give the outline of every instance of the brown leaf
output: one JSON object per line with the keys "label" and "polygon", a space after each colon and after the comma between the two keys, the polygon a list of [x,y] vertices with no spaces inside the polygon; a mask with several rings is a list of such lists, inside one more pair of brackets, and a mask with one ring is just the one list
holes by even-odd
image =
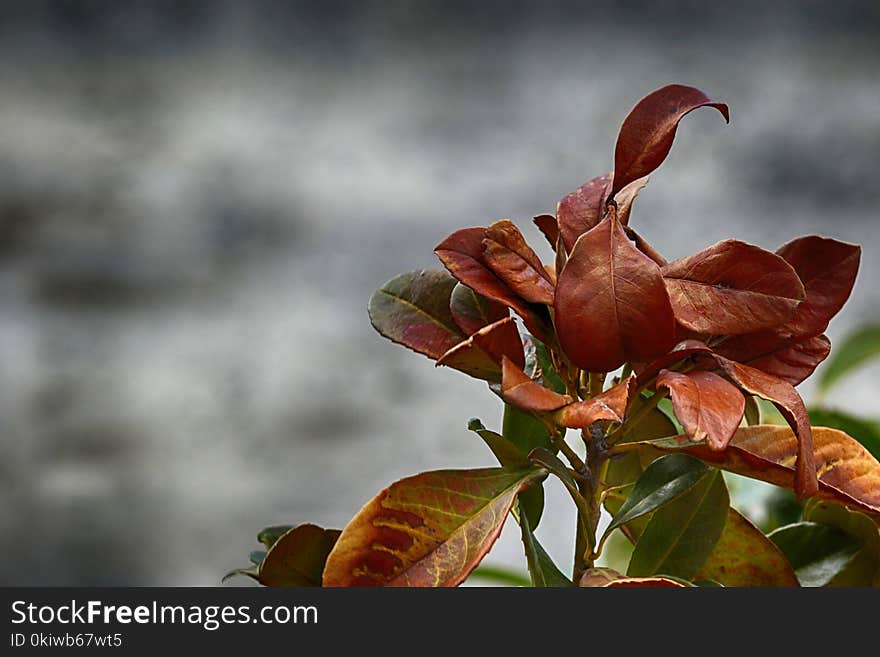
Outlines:
{"label": "brown leaf", "polygon": [[553,301],[554,287],[537,254],[529,247],[518,228],[510,220],[500,220],[489,226],[483,241],[483,258],[491,270],[517,294],[528,302],[551,305]]}
{"label": "brown leaf", "polygon": [[570,253],[579,237],[599,224],[605,214],[605,203],[609,196],[612,172],[590,180],[573,192],[562,198],[557,205],[557,218],[559,231],[566,251]]}
{"label": "brown leaf", "polygon": [[363,507],[345,528],[327,560],[323,576],[323,586],[453,587],[463,582],[495,542],[518,493],[543,473],[538,470],[508,470],[500,467],[475,470],[450,470],[429,472],[402,479],[381,492]]}
{"label": "brown leaf", "polygon": [[699,356],[711,354],[712,350],[702,342],[695,340],[685,340],[676,344],[674,348],[655,360],[645,365],[640,365],[634,368],[638,375],[638,387],[642,388],[649,385],[651,381],[663,369],[667,368],[675,363],[681,362],[688,358],[693,359]]}
{"label": "brown leaf", "polygon": [[[794,466],[800,451],[799,441],[789,427],[777,425],[757,425],[739,428],[725,451],[719,452],[709,449],[707,445],[692,442],[685,436],[619,445],[611,450],[623,451],[639,445],[665,452],[684,452],[725,470],[787,488],[793,489],[795,485]],[[816,497],[840,503],[861,511],[880,514],[880,463],[860,444],[842,431],[824,427],[812,427],[815,450],[815,469],[819,483]]]}
{"label": "brown leaf", "polygon": [[569,404],[554,414],[554,419],[559,425],[571,428],[584,428],[599,420],[609,420],[620,423],[624,422],[624,417],[629,399],[631,386],[636,379],[633,375],[600,394],[587,400]]}
{"label": "brown leaf", "polygon": [[542,214],[534,217],[533,222],[545,237],[554,251],[556,250],[557,244],[559,237],[559,230],[557,220],[555,216],[548,214]]}
{"label": "brown leaf", "polygon": [[435,252],[443,264],[456,279],[483,296],[503,304],[512,309],[522,318],[530,333],[543,340],[547,339],[547,324],[537,313],[536,309],[511,290],[509,286],[496,276],[486,264],[483,254],[483,241],[486,235],[486,228],[464,228],[450,235],[435,248]]}
{"label": "brown leaf", "polygon": [[629,226],[625,226],[625,232],[629,238],[633,241],[638,249],[661,267],[665,267],[668,263],[666,259],[647,242],[639,233]]}
{"label": "brown leaf", "polygon": [[312,524],[303,524],[291,528],[276,541],[268,551],[260,565],[255,579],[266,587],[321,587],[322,574],[328,555],[341,534],[339,530],[325,529]]}
{"label": "brown leaf", "polygon": [[506,401],[516,407],[526,411],[538,413],[549,412],[571,403],[571,398],[549,389],[532,380],[516,365],[505,357],[502,362],[503,373],[502,382],[502,395]]}
{"label": "brown leaf", "polygon": [[501,382],[502,358],[508,358],[521,367],[525,366],[523,343],[516,326],[514,318],[507,317],[479,330],[471,336],[448,351],[437,360],[436,365],[451,367],[476,378],[493,382]]}
{"label": "brown leaf", "polygon": [[630,183],[650,173],[660,165],[670,151],[679,121],[688,113],[698,108],[706,106],[715,107],[729,123],[729,111],[727,105],[713,101],[697,88],[680,85],[668,85],[653,92],[638,102],[622,124],[615,149],[614,179],[610,189],[610,195],[614,195]]}
{"label": "brown leaf", "polygon": [[462,283],[457,283],[452,292],[450,299],[450,311],[454,321],[466,335],[471,335],[486,326],[506,318],[510,314],[506,306],[478,294]]}
{"label": "brown leaf", "polygon": [[617,205],[617,216],[622,225],[627,226],[634,201],[639,192],[648,184],[648,177],[642,177],[629,184],[615,195],[614,199]]}
{"label": "brown leaf", "polygon": [[[831,342],[825,335],[803,338],[792,338],[782,341],[775,333],[769,332],[740,336],[747,345],[748,355],[741,362],[785,381],[794,386],[798,385],[811,375],[819,364],[827,358],[831,349]],[[739,342],[721,344],[719,352],[726,355],[732,351],[734,356],[739,355],[735,348]]]}
{"label": "brown leaf", "polygon": [[723,450],[732,438],[742,419],[745,408],[745,398],[737,388],[721,377],[711,372],[697,371],[684,374],[662,369],[657,379],[657,387],[666,387],[670,390],[675,415],[681,422],[688,436],[694,441],[707,441],[710,449]]}
{"label": "brown leaf", "polygon": [[613,215],[580,237],[558,279],[555,303],[555,322],[560,345],[573,363],[583,369],[594,372],[608,372],[629,361],[635,362],[652,360],[673,346],[675,334],[675,322],[660,270],[656,263],[636,249],[627,238],[620,224]]}
{"label": "brown leaf", "polygon": [[594,567],[586,570],[581,577],[578,583],[578,587],[603,587],[613,581],[626,577],[619,572],[610,568],[602,567]]}
{"label": "brown leaf", "polygon": [[692,255],[669,264],[663,270],[664,280],[677,321],[687,328],[699,333],[712,335],[748,333],[780,325],[790,318],[799,304],[805,297],[804,288],[796,272],[782,257],[753,245],[735,240],[725,240]]}
{"label": "brown leaf", "polygon": [[860,246],[813,235],[799,238],[782,246],[777,253],[791,264],[803,282],[807,299],[800,305],[792,318],[782,329],[787,336],[813,336],[821,334],[827,327],[830,320],[842,307],[851,293],[858,271],[861,253]]}
{"label": "brown leaf", "polygon": [[753,368],[716,355],[714,359],[725,375],[746,392],[753,394],[773,402],[794,431],[797,437],[798,445],[796,464],[795,491],[799,498],[809,497],[816,494],[818,485],[816,479],[813,440],[813,436],[808,414],[800,395],[789,383]]}

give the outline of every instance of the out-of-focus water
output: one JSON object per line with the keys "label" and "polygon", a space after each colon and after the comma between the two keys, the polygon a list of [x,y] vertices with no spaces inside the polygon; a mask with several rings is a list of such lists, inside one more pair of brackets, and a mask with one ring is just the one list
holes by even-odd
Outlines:
{"label": "out-of-focus water", "polygon": [[[424,469],[492,464],[491,456],[465,426],[471,416],[497,427],[501,408],[484,386],[382,340],[369,326],[365,305],[374,288],[402,270],[437,266],[432,247],[455,228],[512,217],[537,246],[543,242],[528,220],[585,180],[610,168],[617,126],[638,97],[668,82],[690,83],[731,104],[729,127],[712,111],[696,112],[683,123],[671,155],[638,199],[632,222],[671,260],[731,235],[772,249],[798,234],[816,232],[864,244],[862,271],[851,301],[829,331],[833,341],[858,323],[878,317],[880,171],[880,11],[875,3],[798,3],[701,9],[702,3],[606,3],[448,9],[410,3],[369,3],[329,10],[318,6],[188,2],[174,8],[110,4],[90,11],[75,3],[36,3],[9,12],[0,29],[0,409],[0,582],[7,584],[215,585],[227,570],[244,564],[260,527],[304,520],[339,527],[385,483]],[[571,509],[562,491],[551,486],[550,502],[563,510],[546,515],[538,534],[560,563],[570,562]],[[831,400],[845,409],[874,408],[870,369]],[[516,534],[504,533],[492,561],[521,564]]]}

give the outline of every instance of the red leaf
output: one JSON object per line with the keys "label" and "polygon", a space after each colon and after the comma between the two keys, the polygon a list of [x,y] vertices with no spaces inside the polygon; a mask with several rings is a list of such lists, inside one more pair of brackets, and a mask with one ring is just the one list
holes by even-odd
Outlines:
{"label": "red leaf", "polygon": [[648,177],[642,177],[629,184],[615,195],[614,199],[617,205],[617,216],[622,225],[627,226],[634,201],[639,192],[648,184]]}
{"label": "red leaf", "polygon": [[759,333],[740,336],[736,339],[721,343],[718,348],[718,352],[726,356],[786,381],[795,387],[811,375],[819,364],[829,355],[831,348],[830,340],[824,335],[805,338],[792,338],[784,341],[773,331],[764,331]]}
{"label": "red leaf", "polygon": [[595,372],[611,371],[627,361],[638,362],[650,360],[667,351],[674,342],[676,326],[659,266],[629,242],[620,224],[613,215],[580,237],[558,279],[555,302],[555,322],[560,345],[573,363],[583,369]]}
{"label": "red leaf", "polygon": [[555,216],[548,214],[542,214],[534,217],[533,221],[550,244],[551,248],[555,251],[557,246],[557,242],[559,238],[559,230],[557,220]]}
{"label": "red leaf", "polygon": [[634,242],[636,247],[661,267],[665,267],[668,263],[666,259],[649,244],[639,233],[629,226],[625,226],[625,231],[628,237]]}
{"label": "red leaf", "polygon": [[510,220],[499,220],[488,227],[483,243],[484,260],[491,270],[517,294],[528,302],[551,305],[553,301],[554,287],[538,256],[529,246],[516,226]]}
{"label": "red leaf", "polygon": [[457,283],[452,292],[450,299],[450,311],[454,321],[466,335],[471,335],[488,325],[506,318],[509,314],[507,307],[480,295],[462,283]]}
{"label": "red leaf", "polygon": [[562,198],[557,205],[557,218],[559,231],[567,252],[571,252],[576,242],[580,236],[599,224],[604,215],[606,200],[609,196],[612,173],[608,173],[592,179],[573,192]]}
{"label": "red leaf", "polygon": [[701,91],[695,88],[681,85],[668,85],[653,92],[638,102],[622,124],[615,149],[615,172],[610,191],[611,196],[635,180],[649,174],[663,162],[671,148],[679,121],[688,113],[698,108],[706,106],[715,107],[729,123],[729,111],[727,105],[712,101]]}
{"label": "red leaf", "polygon": [[656,376],[661,370],[690,357],[702,354],[711,354],[712,350],[703,343],[696,340],[685,340],[675,345],[673,349],[659,358],[640,368],[634,368],[638,375],[638,387],[641,388],[649,384],[650,380]]}
{"label": "red leaf", "polygon": [[804,288],[794,269],[780,256],[737,240],[725,240],[692,255],[669,264],[663,270],[666,286],[677,321],[687,328],[702,334],[742,334],[777,326],[789,319],[805,296]]}
{"label": "red leaf", "polygon": [[437,366],[448,366],[480,379],[495,382],[501,381],[502,359],[507,358],[524,368],[525,362],[522,340],[516,327],[515,320],[510,316],[483,328],[442,355],[436,362]]}
{"label": "red leaf", "polygon": [[745,391],[773,402],[794,431],[798,441],[798,450],[796,463],[795,490],[799,498],[814,496],[818,490],[813,445],[813,436],[808,414],[803,402],[796,390],[788,383],[754,368],[735,362],[715,354],[714,359],[725,374]]}
{"label": "red leaf", "polygon": [[559,394],[533,381],[523,372],[522,368],[516,365],[505,357],[502,362],[503,373],[502,384],[502,395],[507,402],[523,410],[538,413],[549,412],[571,403],[571,398],[566,395]]}
{"label": "red leaf", "polygon": [[800,304],[792,319],[779,331],[787,336],[814,336],[823,332],[831,319],[842,307],[851,293],[859,267],[861,251],[860,246],[817,236],[804,236],[781,247],[777,253],[790,263],[802,280],[806,293],[806,300]]}
{"label": "red leaf", "polygon": [[522,317],[529,332],[543,340],[547,339],[547,326],[532,307],[515,293],[487,267],[483,254],[483,241],[486,236],[486,228],[464,228],[450,235],[435,248],[435,252],[443,264],[455,278],[478,293],[511,308]]}
{"label": "red leaf", "polygon": [[630,389],[635,377],[632,376],[590,399],[570,404],[561,409],[554,415],[554,419],[558,424],[570,428],[584,428],[599,420],[611,420],[619,423],[623,422],[630,394]]}
{"label": "red leaf", "polygon": [[711,449],[724,450],[741,422],[745,408],[745,398],[737,388],[721,377],[711,372],[697,371],[684,374],[663,369],[658,377],[656,387],[666,387],[670,390],[675,415],[681,422],[688,436],[694,441],[707,441]]}

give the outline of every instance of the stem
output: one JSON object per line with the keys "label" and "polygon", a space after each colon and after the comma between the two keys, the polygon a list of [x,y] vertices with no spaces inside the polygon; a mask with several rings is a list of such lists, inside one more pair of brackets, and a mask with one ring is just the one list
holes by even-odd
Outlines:
{"label": "stem", "polygon": [[608,453],[602,423],[596,422],[589,427],[589,437],[586,430],[582,431],[587,450],[587,457],[584,470],[578,480],[578,489],[585,503],[578,506],[577,532],[575,548],[574,581],[578,582],[586,570],[593,567],[595,559],[596,533],[601,515],[601,498],[602,492],[601,475],[607,467]]}
{"label": "stem", "polygon": [[628,418],[625,423],[621,425],[613,432],[609,436],[608,442],[612,445],[617,443],[631,433],[634,428],[652,411],[656,408],[659,403],[668,396],[668,390],[664,388],[663,390],[657,392],[642,404],[636,412]]}

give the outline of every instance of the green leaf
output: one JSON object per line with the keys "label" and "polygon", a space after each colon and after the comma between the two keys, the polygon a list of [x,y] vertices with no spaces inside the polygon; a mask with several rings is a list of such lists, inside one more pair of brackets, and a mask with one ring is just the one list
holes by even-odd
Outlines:
{"label": "green leaf", "polygon": [[460,585],[481,561],[497,539],[519,492],[545,475],[539,469],[511,470],[500,467],[466,470],[445,470],[426,472],[399,480],[380,492],[348,523],[327,560],[323,575],[323,586],[393,586],[448,587]]}
{"label": "green leaf", "polygon": [[543,513],[545,501],[545,497],[543,485],[543,481],[535,481],[531,486],[520,492],[517,498],[520,507],[527,517],[531,527],[536,528],[539,524]]}
{"label": "green leaf", "polygon": [[532,586],[537,587],[574,587],[574,585],[558,568],[536,538],[526,516],[520,516],[521,535],[527,560]]}
{"label": "green leaf", "polygon": [[841,344],[836,346],[821,372],[818,383],[819,392],[826,392],[848,373],[880,355],[880,325],[875,324],[863,327],[846,337]]}
{"label": "green leaf", "polygon": [[502,427],[502,435],[513,443],[522,453],[527,454],[537,447],[543,447],[555,452],[553,447],[548,428],[532,416],[517,409],[511,405],[505,404]]}
{"label": "green leaf", "polygon": [[540,368],[542,381],[543,385],[560,394],[566,393],[566,387],[553,365],[549,351],[544,343],[533,336],[530,336],[535,349],[535,355],[538,367]]}
{"label": "green leaf", "polygon": [[801,585],[805,587],[824,587],[846,568],[860,547],[859,542],[837,527],[813,522],[801,522],[782,527],[772,532],[768,536],[784,553],[793,567]]}
{"label": "green leaf", "polygon": [[254,550],[249,553],[249,558],[252,564],[258,566],[262,563],[266,556],[267,551],[263,550]]}
{"label": "green leaf", "polygon": [[529,587],[531,584],[529,578],[517,571],[502,567],[487,564],[478,566],[471,574],[469,579],[481,579],[503,585],[519,587]]}
{"label": "green leaf", "polygon": [[759,405],[754,396],[750,395],[746,395],[745,398],[746,403],[744,416],[748,425],[756,425],[761,424],[761,414]]}
{"label": "green leaf", "polygon": [[457,281],[444,270],[424,270],[405,273],[390,280],[374,293],[369,304],[369,314],[372,325],[384,337],[434,359],[439,358],[466,338],[454,320],[450,310],[450,298]]}
{"label": "green leaf", "polygon": [[526,454],[512,442],[503,436],[487,429],[485,427],[480,420],[476,418],[472,418],[468,423],[468,429],[476,433],[480,436],[495,456],[499,463],[504,467],[515,469],[531,466]]}
{"label": "green leaf", "polygon": [[863,513],[852,511],[840,505],[820,500],[810,500],[804,510],[804,520],[821,523],[835,527],[843,531],[858,542],[861,547],[848,564],[829,582],[827,586],[880,586],[880,532],[872,519]]}
{"label": "green leaf", "polygon": [[529,459],[532,463],[541,467],[555,475],[573,496],[579,495],[578,487],[575,480],[564,463],[550,451],[543,448],[536,448],[529,454]]}
{"label": "green leaf", "polygon": [[753,587],[757,586],[778,587],[798,587],[798,581],[792,568],[785,556],[776,545],[746,518],[730,506],[727,513],[727,519],[721,535],[712,552],[695,577],[700,580],[713,580],[724,586],[735,587]]}
{"label": "green leaf", "polygon": [[265,528],[258,533],[257,537],[258,541],[268,549],[272,547],[279,538],[294,527],[291,525],[282,525],[280,526],[272,526]]}
{"label": "green leaf", "polygon": [[721,472],[709,468],[699,482],[686,493],[655,511],[635,547],[626,575],[638,577],[662,574],[691,580],[713,551],[726,523],[729,496]]}
{"label": "green leaf", "polygon": [[810,421],[813,426],[824,426],[842,430],[862,445],[876,458],[880,461],[880,425],[872,421],[850,415],[841,411],[824,408],[815,408],[809,408]]}
{"label": "green leaf", "polygon": [[652,462],[638,480],[626,501],[614,517],[605,532],[607,534],[619,527],[639,517],[651,512],[683,495],[692,488],[706,475],[708,468],[699,460],[682,455],[669,455]]}

